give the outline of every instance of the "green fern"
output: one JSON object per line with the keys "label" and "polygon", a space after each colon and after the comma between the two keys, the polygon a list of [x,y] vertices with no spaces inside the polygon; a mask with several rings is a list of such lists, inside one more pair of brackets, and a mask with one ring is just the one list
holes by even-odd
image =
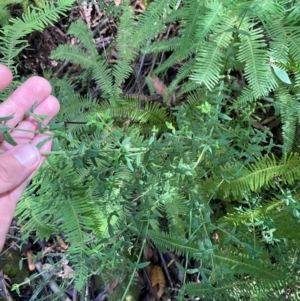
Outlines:
{"label": "green fern", "polygon": [[275,188],[277,187],[277,177],[285,184],[292,184],[299,180],[300,174],[299,168],[300,160],[299,154],[284,155],[279,163],[274,156],[267,156],[260,158],[257,162],[247,166],[240,165],[232,167],[228,166],[223,167],[219,175],[215,175],[206,182],[206,191],[211,191],[212,194],[214,189],[218,186],[218,197],[224,199],[228,198],[239,199],[243,197],[243,194],[248,194],[252,192],[259,192],[262,188],[266,189],[270,187]]}
{"label": "green fern", "polygon": [[266,96],[270,91],[274,90],[278,86],[271,71],[271,67],[267,63],[267,52],[263,50],[266,45],[262,40],[263,36],[262,30],[258,28],[250,31],[248,27],[252,27],[256,25],[249,22],[242,26],[241,30],[248,32],[250,34],[239,34],[241,41],[240,50],[238,54],[238,60],[246,63],[245,68],[245,77],[249,83],[249,87],[253,90],[253,94],[255,98],[262,96]]}
{"label": "green fern", "polygon": [[75,0],[58,0],[58,6],[51,2],[45,2],[43,9],[36,10],[34,9],[30,10],[25,14],[23,15],[22,19],[18,18],[12,18],[11,24],[5,26],[1,29],[0,34],[0,49],[1,55],[0,62],[11,68],[14,64],[14,59],[23,49],[27,47],[26,40],[24,40],[24,37],[34,31],[42,31],[47,25],[51,25],[60,18],[60,15],[64,15],[66,11],[70,8],[74,1]]}

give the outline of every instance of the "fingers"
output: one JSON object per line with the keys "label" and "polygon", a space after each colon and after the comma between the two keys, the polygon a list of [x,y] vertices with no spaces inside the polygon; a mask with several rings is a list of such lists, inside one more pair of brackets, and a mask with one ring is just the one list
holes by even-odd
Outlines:
{"label": "fingers", "polygon": [[10,70],[6,66],[2,65],[0,65],[0,80],[1,78],[0,85],[0,90],[2,90],[4,89],[11,83],[12,79],[12,74]]}
{"label": "fingers", "polygon": [[1,117],[8,116],[13,114],[14,118],[6,122],[6,125],[12,127],[16,126],[19,122],[23,120],[25,112],[30,110],[30,109],[35,102],[39,104],[48,98],[51,92],[51,87],[48,81],[40,77],[35,76],[30,78],[21,86],[15,91],[12,94],[5,102],[0,105],[0,111]]}
{"label": "fingers", "polygon": [[38,149],[32,144],[23,144],[15,147],[1,155],[0,156],[0,194],[10,191],[18,186],[28,178],[35,170],[39,166],[41,159]]}
{"label": "fingers", "polygon": [[[37,154],[37,158],[35,158],[35,148],[31,145],[33,148],[33,154],[30,149],[28,151],[28,144],[26,145],[18,146],[19,148],[23,147],[20,153],[16,150],[17,146],[4,154],[0,156],[0,162],[11,162],[8,164],[4,164],[0,165],[0,175],[3,174],[2,170],[4,169],[5,173],[0,180],[0,189],[7,190],[2,187],[8,188],[2,185],[3,181],[7,181],[10,177],[13,182],[13,185],[16,185],[12,191],[8,191],[4,193],[0,194],[0,251],[4,245],[6,234],[9,229],[11,222],[17,203],[26,187],[29,183],[33,176],[36,170],[42,163],[46,158],[44,155],[39,157],[39,153]],[[20,165],[19,161],[11,157],[11,156],[15,157],[17,153],[22,155],[24,149],[26,156],[22,157],[21,161],[25,162],[25,167],[23,163]],[[43,135],[39,135],[33,139],[33,144],[37,144],[44,139]],[[43,145],[42,150],[51,150],[51,146],[52,142],[48,141]],[[34,162],[33,165],[26,166],[26,159],[27,157],[27,163]],[[7,153],[11,153],[8,156]],[[9,183],[10,187],[11,185],[10,181]],[[13,177],[11,178],[12,173]],[[20,183],[19,185],[16,183]]]}
{"label": "fingers", "polygon": [[[49,137],[45,134],[38,134],[30,132],[22,132],[14,130],[9,133],[19,145],[14,147],[10,145],[5,141],[1,143],[0,149],[5,150],[0,156],[0,251],[4,243],[6,234],[8,230],[16,205],[26,187],[32,178],[35,172],[47,156],[40,155],[39,151],[35,146],[40,142]],[[59,103],[56,98],[50,95],[51,89],[49,82],[42,78],[37,76],[29,79],[12,94],[4,103],[0,104],[0,117],[4,117],[14,115],[13,119],[9,120],[4,124],[9,127],[32,131],[38,130],[38,123],[34,117],[30,116],[26,117],[25,113],[30,110],[33,104],[37,102],[34,113],[38,115],[47,115],[47,119],[43,120],[44,125],[47,125],[50,121],[59,111]],[[0,90],[4,89],[12,81],[12,75],[7,67],[0,65]],[[52,141],[48,141],[43,145],[42,150],[47,151],[51,150]],[[3,140],[0,136],[0,142]]]}
{"label": "fingers", "polygon": [[[60,104],[56,98],[50,95],[49,97],[40,104],[37,107],[34,111],[35,114],[42,115],[46,115],[49,117],[43,120],[43,125],[47,125],[50,121],[58,112],[60,108]],[[11,135],[18,144],[22,144],[27,143],[32,141],[36,134],[31,132],[27,132],[15,130],[11,132]],[[38,130],[38,123],[36,119],[31,116],[29,116],[19,123],[16,128],[25,130],[34,131]],[[2,150],[6,150],[11,148],[11,145],[4,141],[1,146]]]}

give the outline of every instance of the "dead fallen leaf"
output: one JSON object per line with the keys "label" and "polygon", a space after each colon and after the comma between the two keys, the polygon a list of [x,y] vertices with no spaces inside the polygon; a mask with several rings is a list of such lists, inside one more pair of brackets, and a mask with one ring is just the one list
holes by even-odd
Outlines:
{"label": "dead fallen leaf", "polygon": [[114,0],[115,6],[118,6],[116,7],[120,6],[120,5],[122,1],[120,0]]}
{"label": "dead fallen leaf", "polygon": [[161,298],[164,293],[165,285],[166,287],[166,282],[165,277],[163,271],[161,267],[157,265],[156,264],[153,268],[151,278],[152,287],[158,286],[158,289],[156,293],[157,298]]}
{"label": "dead fallen leaf", "polygon": [[44,250],[42,254],[43,254],[43,256],[51,252],[55,249],[56,245],[55,244],[48,247]]}
{"label": "dead fallen leaf", "polygon": [[27,253],[28,267],[30,271],[34,271],[36,267],[35,266],[34,261],[33,263],[33,258],[34,256],[32,250],[28,250]]}
{"label": "dead fallen leaf", "polygon": [[56,235],[57,242],[59,245],[63,250],[67,250],[68,248],[68,246],[63,240],[60,236]]}
{"label": "dead fallen leaf", "polygon": [[116,288],[119,283],[119,280],[118,279],[114,279],[116,280],[112,282],[107,290],[108,293],[111,294],[115,288]]}
{"label": "dead fallen leaf", "polygon": [[276,119],[276,116],[270,116],[266,118],[261,122],[262,125],[267,124]]}
{"label": "dead fallen leaf", "polygon": [[153,83],[153,87],[156,93],[161,96],[165,96],[165,95],[167,92],[167,87],[159,78],[155,76],[156,77],[151,77],[149,74],[148,77]]}

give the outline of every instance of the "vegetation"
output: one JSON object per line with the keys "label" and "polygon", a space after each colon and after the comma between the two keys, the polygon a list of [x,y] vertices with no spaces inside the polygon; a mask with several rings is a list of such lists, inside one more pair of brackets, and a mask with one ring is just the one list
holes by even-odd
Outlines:
{"label": "vegetation", "polygon": [[[70,72],[58,77],[49,71],[44,74],[53,85],[53,93],[61,102],[61,112],[50,126],[53,133],[54,146],[50,156],[32,181],[19,204],[17,214],[20,222],[26,221],[22,227],[24,241],[32,231],[36,231],[37,238],[47,239],[54,234],[62,234],[69,245],[66,255],[74,270],[78,294],[84,294],[88,276],[100,275],[104,280],[126,274],[128,279],[120,297],[113,300],[124,300],[137,272],[148,265],[144,251],[149,241],[165,255],[169,251],[177,255],[176,270],[181,274],[179,300],[185,300],[186,296],[197,296],[204,300],[240,300],[297,299],[299,223],[300,211],[299,195],[300,161],[298,134],[300,82],[300,52],[299,1],[286,0],[202,1],[155,0],[147,4],[143,13],[137,14],[129,1],[124,0],[115,10],[118,29],[115,41],[106,51],[99,51],[94,42],[92,31],[84,21],[78,19],[69,26],[68,35],[75,37],[78,43],[60,45],[51,53],[51,59],[65,61],[81,70],[80,74],[74,75]],[[19,53],[25,46],[24,37],[57,21],[61,15],[67,13],[74,0],[43,1],[42,9],[32,5],[21,18],[9,17],[8,5],[0,6],[0,20],[3,25],[0,34],[0,62],[17,70]],[[140,60],[155,56],[158,60],[148,77],[143,75],[143,89],[134,94],[140,74],[133,66]],[[276,140],[266,120],[274,115],[282,131],[282,141]],[[171,68],[176,69],[176,76],[166,86],[163,82]],[[115,46],[117,58],[109,61],[107,54]],[[95,84],[99,92],[94,98],[91,83]],[[175,24],[178,28],[177,34],[169,34]],[[9,89],[0,96],[5,99]]]}

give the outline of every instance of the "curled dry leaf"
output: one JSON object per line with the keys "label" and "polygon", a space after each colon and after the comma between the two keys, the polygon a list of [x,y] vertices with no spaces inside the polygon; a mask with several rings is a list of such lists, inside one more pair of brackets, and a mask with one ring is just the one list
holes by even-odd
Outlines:
{"label": "curled dry leaf", "polygon": [[28,250],[27,253],[28,267],[30,271],[34,271],[36,267],[35,266],[34,261],[33,263],[33,258],[34,256],[32,250]]}
{"label": "curled dry leaf", "polygon": [[48,247],[43,251],[42,255],[43,253],[43,256],[51,252],[55,249],[56,245],[52,245]]}
{"label": "curled dry leaf", "polygon": [[63,240],[60,236],[56,235],[57,242],[59,245],[63,250],[67,250],[68,248],[68,246]]}

